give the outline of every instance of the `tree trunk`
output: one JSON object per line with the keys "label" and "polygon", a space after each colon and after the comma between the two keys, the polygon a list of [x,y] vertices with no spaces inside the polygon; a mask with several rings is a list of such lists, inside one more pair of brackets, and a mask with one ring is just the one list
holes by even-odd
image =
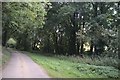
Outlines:
{"label": "tree trunk", "polygon": [[[83,47],[84,43],[83,38],[81,39],[81,43],[80,54],[82,58],[83,56],[84,49],[83,51],[83,49],[84,45]],[[83,27],[81,27],[82,32],[82,36],[84,32],[83,33],[85,25],[84,18],[83,19],[83,25],[82,23]]]}
{"label": "tree trunk", "polygon": [[2,45],[5,46],[6,46],[7,38],[7,30],[4,30],[3,34],[2,35]]}
{"label": "tree trunk", "polygon": [[104,14],[106,10],[106,8],[103,2],[100,3],[100,8],[101,14]]}
{"label": "tree trunk", "polygon": [[84,52],[83,47],[83,43],[84,45],[83,39],[81,39],[81,43],[80,52],[80,56],[83,57],[83,50]]}
{"label": "tree trunk", "polygon": [[94,17],[98,16],[97,15],[97,14],[98,2],[95,2],[95,4],[93,4],[94,12]]}
{"label": "tree trunk", "polygon": [[50,50],[50,42],[49,38],[50,40],[50,35],[48,35],[47,42],[47,51],[49,54]]}
{"label": "tree trunk", "polygon": [[53,37],[54,43],[55,52],[53,53],[58,54],[59,53],[58,48],[58,46],[57,35],[56,33],[53,33]]}
{"label": "tree trunk", "polygon": [[80,51],[79,53],[80,48],[80,44],[78,40],[77,42],[77,55],[79,55]]}
{"label": "tree trunk", "polygon": [[[69,40],[69,55],[76,55],[76,30],[78,26],[78,24],[76,23],[78,23],[76,19],[73,17],[72,16],[71,21],[72,22],[71,26]],[[73,26],[72,27],[72,25],[73,25]]]}
{"label": "tree trunk", "polygon": [[70,37],[69,42],[69,55],[77,54],[76,53],[76,33],[74,29],[73,30],[72,28]]}
{"label": "tree trunk", "polygon": [[59,38],[59,50],[60,54],[64,54],[64,50],[62,42],[62,32],[59,36],[60,40]]}
{"label": "tree trunk", "polygon": [[[98,4],[96,1],[94,5],[93,3],[94,13],[94,18],[97,17],[97,14],[98,10],[97,12]],[[93,40],[91,39],[90,52],[91,55],[93,55],[93,51],[94,45]]]}
{"label": "tree trunk", "polygon": [[94,49],[93,41],[91,39],[90,51],[90,55],[93,55],[93,47]]}

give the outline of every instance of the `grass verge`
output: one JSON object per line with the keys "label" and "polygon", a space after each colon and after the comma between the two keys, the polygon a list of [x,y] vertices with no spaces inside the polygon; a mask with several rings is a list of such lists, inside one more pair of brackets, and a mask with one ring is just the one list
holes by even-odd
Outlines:
{"label": "grass verge", "polygon": [[4,67],[4,66],[9,60],[11,56],[11,54],[10,50],[3,47],[2,50],[2,59],[1,63],[3,67]]}
{"label": "grass verge", "polygon": [[99,66],[83,63],[81,63],[76,61],[72,61],[68,59],[66,59],[67,57],[62,58],[53,56],[46,56],[34,53],[28,53],[28,54],[33,60],[34,61],[38,64],[43,66],[51,77],[56,78],[119,78],[119,73],[120,71],[117,69],[113,67],[109,66]]}
{"label": "grass verge", "polygon": [[2,46],[0,44],[0,69],[2,65]]}

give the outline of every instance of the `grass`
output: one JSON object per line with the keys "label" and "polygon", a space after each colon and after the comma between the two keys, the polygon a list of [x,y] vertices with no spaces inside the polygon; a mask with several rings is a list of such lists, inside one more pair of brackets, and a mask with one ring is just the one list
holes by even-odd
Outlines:
{"label": "grass", "polygon": [[2,64],[2,46],[0,46],[0,68]]}
{"label": "grass", "polygon": [[119,65],[118,67],[120,59],[118,58],[114,58],[105,56],[103,57],[104,56],[100,57],[98,58],[100,59],[96,58],[92,59],[88,56],[84,56],[84,58],[78,57],[79,56],[75,57],[77,56],[71,56],[65,57],[67,56],[62,56],[56,55],[55,57],[59,58],[60,59],[66,59],[70,61],[75,62],[86,64],[94,65],[101,66],[109,66],[114,67],[119,69]]}
{"label": "grass", "polygon": [[2,74],[2,46],[0,44],[0,79],[2,79],[2,76],[1,78]]}
{"label": "grass", "polygon": [[2,50],[2,60],[0,64],[4,66],[8,61],[10,58],[11,54],[10,50],[3,47]]}
{"label": "grass", "polygon": [[28,53],[29,56],[38,64],[43,66],[51,77],[56,78],[118,78],[119,76],[119,70],[113,67],[109,66],[99,66],[83,63],[84,62],[80,63],[79,61],[73,60],[73,58],[70,59],[70,57],[68,58],[65,56],[46,56],[34,53]]}

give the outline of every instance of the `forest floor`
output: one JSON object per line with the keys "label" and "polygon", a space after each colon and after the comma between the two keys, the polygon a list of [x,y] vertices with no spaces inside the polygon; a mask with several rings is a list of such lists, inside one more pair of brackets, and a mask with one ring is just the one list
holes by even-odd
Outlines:
{"label": "forest floor", "polygon": [[43,70],[43,68],[35,63],[36,62],[33,62],[31,58],[30,58],[26,55],[17,51],[15,51],[11,54],[11,58],[5,67],[4,66],[2,77],[5,78],[49,78],[49,77],[46,72],[47,71]]}

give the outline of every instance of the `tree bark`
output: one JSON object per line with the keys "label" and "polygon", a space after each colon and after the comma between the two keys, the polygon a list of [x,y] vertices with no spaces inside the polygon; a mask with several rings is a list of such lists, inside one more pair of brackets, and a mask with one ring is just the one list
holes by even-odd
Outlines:
{"label": "tree bark", "polygon": [[84,43],[82,38],[81,41],[81,45],[80,52],[80,56],[83,57],[83,50],[84,52],[83,48],[83,45]]}
{"label": "tree bark", "polygon": [[54,45],[55,51],[54,53],[57,54],[59,53],[58,49],[58,45],[57,36],[55,32],[53,34]]}
{"label": "tree bark", "polygon": [[77,54],[76,53],[76,33],[74,29],[73,30],[72,28],[70,37],[69,42],[69,55]]}
{"label": "tree bark", "polygon": [[[76,30],[78,26],[75,18],[73,16],[71,19],[72,24],[71,25],[70,31],[69,42],[69,55],[76,55]],[[72,25],[73,23],[73,27]]]}
{"label": "tree bark", "polygon": [[[83,51],[83,49],[84,45],[83,47],[84,43],[83,38],[81,39],[81,43],[80,54],[82,58],[83,56],[84,49]],[[84,18],[83,19],[83,25],[82,23],[83,27],[81,28],[82,32],[82,36],[84,32],[83,33],[85,25]]]}
{"label": "tree bark", "polygon": [[[94,18],[97,17],[97,14],[98,10],[97,12],[98,4],[96,1],[93,5],[92,3],[94,10]],[[94,51],[93,53],[93,48],[96,48],[94,46],[93,40],[91,39],[90,52],[91,55],[93,55]],[[95,50],[96,50],[97,49],[95,49]]]}
{"label": "tree bark", "polygon": [[77,55],[79,55],[80,51],[79,52],[80,48],[80,43],[81,42],[77,41]]}
{"label": "tree bark", "polygon": [[94,49],[93,41],[91,39],[90,51],[90,55],[93,55],[93,47]]}
{"label": "tree bark", "polygon": [[6,46],[7,38],[7,30],[3,30],[5,31],[2,33],[2,45],[5,46]]}

